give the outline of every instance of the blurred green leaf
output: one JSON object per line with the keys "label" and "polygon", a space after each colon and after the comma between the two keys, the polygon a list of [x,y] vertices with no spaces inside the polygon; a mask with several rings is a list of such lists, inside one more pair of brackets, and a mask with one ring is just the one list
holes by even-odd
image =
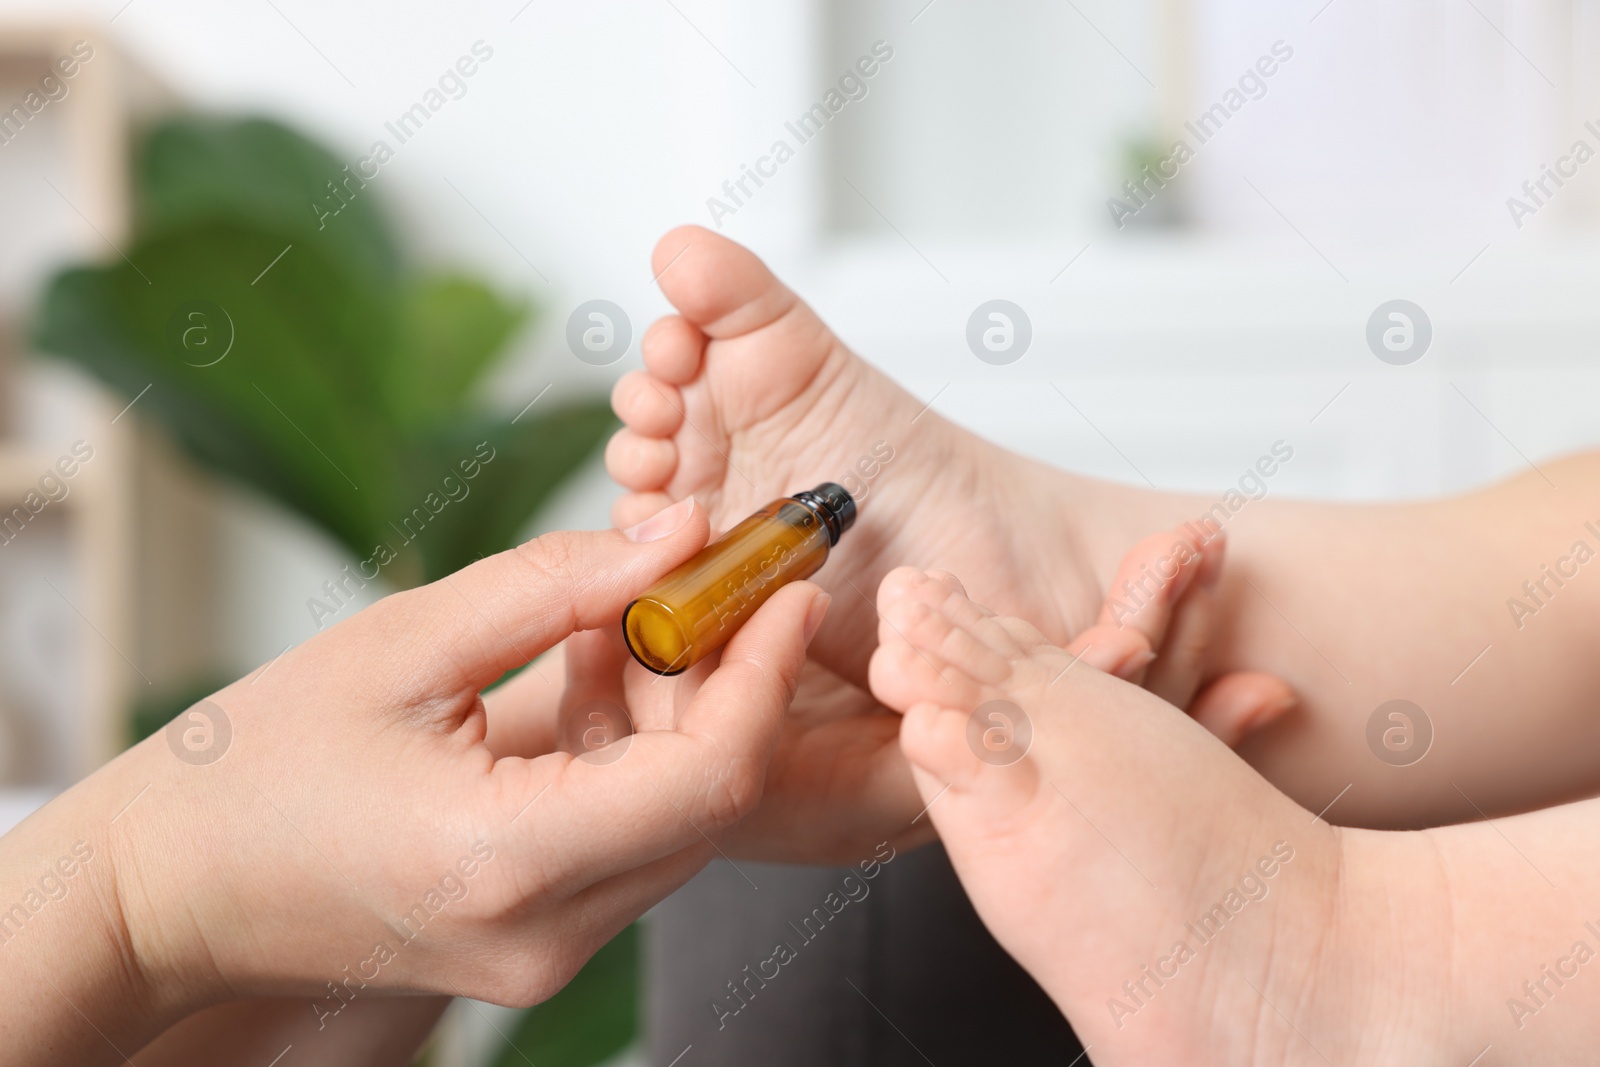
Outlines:
{"label": "blurred green leaf", "polygon": [[468,392],[526,319],[527,306],[510,304],[476,279],[459,276],[425,278],[412,285],[400,305],[400,330],[394,372],[382,378],[387,408],[407,427],[425,428],[452,414],[466,399]]}
{"label": "blurred green leaf", "polygon": [[549,1000],[524,1012],[510,1042],[494,1062],[494,1067],[523,1067],[530,1062],[541,1067],[589,1067],[625,1050],[638,1036],[639,930],[633,924],[602,948],[564,989]]}
{"label": "blurred green leaf", "polygon": [[[372,384],[393,344],[394,314],[310,248],[280,263],[255,287],[239,268],[275,251],[276,236],[235,224],[207,223],[136,242],[128,251],[135,264],[70,271],[48,290],[35,332],[41,347],[73,358],[132,398],[150,384],[140,414],[160,418],[196,457],[275,496],[359,551],[370,539],[371,530],[394,505],[393,426],[387,425]],[[216,307],[187,315],[183,310],[199,299]],[[188,334],[188,345],[171,343],[173,330]]]}
{"label": "blurred green leaf", "polygon": [[[416,480],[403,496],[422,503],[431,491],[449,500],[451,491],[467,493],[460,507],[453,501],[434,516],[425,536],[417,539],[426,580],[437,578],[471,560],[512,545],[538,504],[618,425],[606,404],[558,408],[537,418],[531,411],[514,423],[484,420],[456,422],[424,442],[409,468]],[[493,460],[477,464],[477,477],[467,482],[461,464],[479,458],[485,445]],[[443,481],[448,474],[456,479],[454,486]]]}
{"label": "blurred green leaf", "polygon": [[[272,255],[288,243],[317,246],[359,285],[375,289],[393,289],[400,275],[401,262],[396,242],[380,210],[374,182],[363,182],[356,168],[363,153],[341,158],[290,128],[269,119],[181,115],[155,126],[136,149],[134,167],[136,227],[147,235],[217,220],[250,222],[283,238]],[[263,260],[248,275],[252,278],[269,260]]]}
{"label": "blurred green leaf", "polygon": [[[326,529],[362,560],[386,545],[402,558],[383,570],[397,584],[432,579],[509,545],[554,487],[591,453],[613,425],[603,401],[561,407],[551,398],[516,419],[488,415],[473,402],[481,382],[530,313],[525,302],[507,300],[476,279],[459,274],[415,277],[396,273],[393,240],[366,191],[319,231],[308,200],[317,177],[336,165],[332,154],[275,122],[185,118],[154,129],[141,152],[135,190],[141,227],[123,262],[66,270],[49,285],[34,326],[39,348],[74,360],[131,398],[146,390],[139,413],[160,420],[199,461],[262,490]],[[461,473],[481,446],[495,457],[468,480]]]}

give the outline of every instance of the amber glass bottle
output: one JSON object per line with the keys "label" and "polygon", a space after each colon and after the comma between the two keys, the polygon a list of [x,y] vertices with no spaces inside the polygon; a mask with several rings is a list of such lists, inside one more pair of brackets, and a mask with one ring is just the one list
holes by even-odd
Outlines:
{"label": "amber glass bottle", "polygon": [[722,645],[778,588],[816,573],[856,515],[856,503],[847,491],[835,483],[825,483],[812,490],[772,502],[728,531],[629,605],[623,617],[623,631],[630,651],[643,666],[662,675],[677,675]]}

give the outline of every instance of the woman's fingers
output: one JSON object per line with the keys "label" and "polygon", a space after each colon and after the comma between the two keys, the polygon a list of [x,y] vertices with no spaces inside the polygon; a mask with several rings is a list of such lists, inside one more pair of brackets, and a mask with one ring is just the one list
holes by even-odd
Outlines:
{"label": "woman's fingers", "polygon": [[643,730],[611,746],[578,759],[559,753],[534,760],[501,759],[491,773],[500,795],[496,800],[521,838],[517,853],[528,857],[545,881],[572,887],[588,885],[716,836],[751,812],[760,798],[767,766],[805,658],[806,646],[825,608],[824,594],[808,582],[785,586],[761,607],[723,650],[721,662],[680,715],[676,730]]}
{"label": "woman's fingers", "polygon": [[1218,587],[1224,561],[1225,541],[1220,536],[1202,544],[1198,560],[1184,565],[1195,573],[1182,594],[1171,604],[1163,645],[1144,675],[1144,684],[1151,692],[1180,707],[1186,707],[1194,718],[1230,747],[1236,747],[1249,735],[1280,718],[1298,703],[1293,690],[1281,678],[1262,672],[1246,671],[1226,674],[1202,686],[1220,607]]}
{"label": "woman's fingers", "polygon": [[763,747],[762,768],[795,693],[807,648],[827,611],[832,598],[810,582],[796,582],[779,590],[749,620],[723,649],[719,666],[704,683],[676,726],[681,733],[701,738],[735,753],[751,753]]}
{"label": "woman's fingers", "polygon": [[1189,611],[1190,588],[1213,555],[1220,561],[1221,539],[1204,543],[1186,529],[1152,535],[1139,542],[1121,561],[1096,623],[1080,633],[1065,647],[1092,667],[1142,685],[1153,662],[1167,655],[1166,645],[1174,619]]}
{"label": "woman's fingers", "polygon": [[1187,528],[1153,535],[1140,542],[1122,560],[1097,622],[1076,636],[1066,649],[1091,666],[1143,686],[1170,703],[1188,709],[1193,717],[1231,747],[1284,714],[1298,703],[1293,692],[1283,680],[1260,672],[1239,672],[1223,676],[1202,687],[1219,610],[1218,586],[1224,563],[1226,540],[1220,533],[1204,540]]}
{"label": "woman's fingers", "polygon": [[1197,535],[1186,529],[1158,533],[1145,538],[1127,553],[1119,565],[1097,624],[1133,625],[1146,635],[1153,647],[1161,646],[1171,606],[1179,601],[1198,571],[1207,545],[1221,545],[1220,535],[1209,542],[1202,543]]}
{"label": "woman's fingers", "polygon": [[610,746],[630,737],[639,728],[628,711],[623,691],[623,674],[630,657],[622,640],[619,625],[573,634],[565,643],[568,684],[560,706],[558,746],[561,750],[576,756],[592,755],[593,759],[607,759],[611,754]]}
{"label": "woman's fingers", "polygon": [[1148,638],[1138,629],[1107,624],[1097,624],[1081,632],[1066,646],[1066,650],[1093,668],[1138,683],[1148,665],[1155,657]]}
{"label": "woman's fingers", "polygon": [[472,697],[511,669],[525,664],[574,632],[616,623],[628,601],[705,545],[710,531],[705,511],[686,498],[627,531],[554,532],[482,560],[429,585],[388,598],[344,625],[361,628],[358,635],[348,635],[378,662],[389,661],[402,666],[394,675],[405,690],[390,696],[418,703],[431,699]]}
{"label": "woman's fingers", "polygon": [[1222,543],[1220,536],[1205,543],[1189,529],[1154,534],[1139,542],[1121,561],[1096,624],[1078,636],[1068,650],[1085,657],[1088,663],[1136,684],[1144,684],[1147,669],[1159,654],[1164,656],[1169,627],[1192,584],[1213,556],[1220,562]]}
{"label": "woman's fingers", "polygon": [[495,757],[518,756],[530,759],[554,750],[557,745],[558,712],[564,689],[566,648],[561,644],[508,681],[485,694],[486,728],[485,743]]}
{"label": "woman's fingers", "polygon": [[1164,643],[1144,674],[1143,683],[1147,689],[1176,706],[1188,707],[1203,679],[1220,609],[1217,588],[1225,546],[1220,537],[1202,547],[1200,557],[1189,566],[1196,572],[1183,595],[1170,606],[1165,624]]}
{"label": "woman's fingers", "polygon": [[1225,675],[1208,684],[1194,699],[1190,712],[1197,721],[1230,747],[1235,747],[1250,735],[1280,719],[1297,705],[1298,699],[1290,686],[1280,678],[1263,672],[1244,671]]}

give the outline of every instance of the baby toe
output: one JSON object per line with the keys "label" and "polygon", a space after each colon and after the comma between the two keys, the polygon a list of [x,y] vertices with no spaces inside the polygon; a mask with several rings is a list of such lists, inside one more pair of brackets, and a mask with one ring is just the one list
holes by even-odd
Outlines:
{"label": "baby toe", "polygon": [[884,617],[885,623],[913,647],[946,665],[984,680],[994,680],[998,675],[992,652],[954,623],[939,607],[938,599],[919,589],[907,598],[891,603]]}
{"label": "baby toe", "polygon": [[946,660],[959,666],[975,677],[992,684],[1004,681],[1010,673],[1009,661],[1024,655],[1024,651],[1009,635],[1007,628],[993,612],[967,597],[955,579],[940,572],[929,572],[912,596],[926,605],[941,621],[941,626],[929,626],[930,636],[936,636],[940,643],[935,647]]}
{"label": "baby toe", "polygon": [[931,775],[944,785],[966,790],[984,766],[967,743],[968,715],[937,702],[924,701],[907,708],[900,732],[901,747],[908,760],[916,767]]}
{"label": "baby toe", "polygon": [[960,597],[971,600],[964,585],[956,575],[948,571],[935,569],[924,572],[925,579],[949,590]]}
{"label": "baby toe", "polygon": [[897,639],[926,653],[930,652],[940,656],[939,647],[952,628],[949,620],[918,596],[913,595],[888,601],[880,611],[880,642]]}
{"label": "baby toe", "polygon": [[982,686],[964,673],[941,664],[926,653],[901,640],[894,640],[880,644],[871,657],[868,670],[869,688],[876,699],[893,710],[902,712],[920,702],[935,701],[961,706],[980,702],[983,694]]}
{"label": "baby toe", "polygon": [[1031,653],[1042,647],[1057,647],[1040,631],[1030,623],[1023,619],[1011,616],[997,616],[993,618],[992,624],[1003,632],[1011,643],[1022,653]]}
{"label": "baby toe", "polygon": [[1144,633],[1133,627],[1119,627],[1107,624],[1098,624],[1080,632],[1066,648],[1067,653],[1083,661],[1085,665],[1137,684],[1144,670],[1156,657]]}
{"label": "baby toe", "polygon": [[[952,795],[948,802],[965,810],[959,821],[967,832],[985,833],[1015,830],[1017,817],[1026,815],[1038,794],[1041,783],[1037,767],[1023,753],[998,755],[984,744],[984,731],[990,729],[979,712],[969,713],[930,702],[908,708],[900,733],[901,749],[913,766],[947,786]],[[956,832],[948,813],[939,810],[936,793],[928,808],[942,834]],[[970,820],[975,816],[981,821],[975,826]]]}
{"label": "baby toe", "polygon": [[907,565],[892,569],[881,581],[878,588],[877,605],[880,612],[887,610],[890,604],[912,596],[925,579],[923,572]]}

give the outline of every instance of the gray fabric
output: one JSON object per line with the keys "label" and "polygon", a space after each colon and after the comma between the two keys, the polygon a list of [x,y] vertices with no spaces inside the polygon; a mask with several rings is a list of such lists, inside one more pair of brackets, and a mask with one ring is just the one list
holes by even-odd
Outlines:
{"label": "gray fabric", "polygon": [[[950,1067],[962,1064],[1066,1064],[1082,1050],[1069,1026],[1042,991],[984,930],[939,846],[899,854],[868,882],[856,868],[823,868],[717,862],[653,911],[645,929],[646,1024],[653,1064],[665,1067],[692,1045],[677,1067],[800,1067]],[[780,940],[794,952],[787,963],[774,950]]]}

